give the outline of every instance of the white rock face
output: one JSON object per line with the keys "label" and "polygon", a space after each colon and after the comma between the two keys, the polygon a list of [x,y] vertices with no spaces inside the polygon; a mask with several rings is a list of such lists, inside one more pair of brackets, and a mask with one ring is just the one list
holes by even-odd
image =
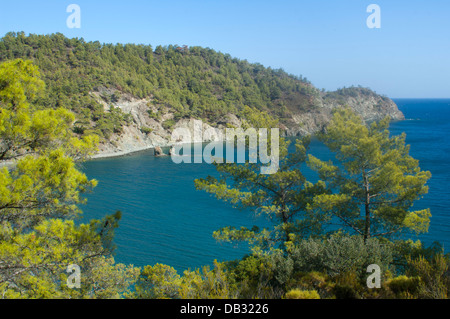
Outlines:
{"label": "white rock face", "polygon": [[[97,99],[104,107],[105,111],[109,111],[110,105],[120,108],[124,113],[132,115],[132,124],[124,126],[122,134],[113,134],[109,141],[101,144],[99,153],[94,158],[118,156],[157,147],[170,147],[176,144],[183,143],[218,142],[225,140],[225,128],[230,127],[240,128],[243,122],[234,114],[228,114],[213,125],[191,118],[174,121],[174,115],[170,110],[166,110],[159,115],[158,119],[152,118],[149,113],[154,113],[158,111],[154,105],[151,97],[146,99],[138,99],[126,94],[122,94],[119,100],[108,104],[102,99],[102,95],[112,95],[116,91],[108,89],[104,89],[99,92],[92,92],[91,95]],[[331,117],[333,109],[341,105],[348,105],[368,121],[379,120],[387,116],[395,120],[403,120],[404,116],[390,99],[375,94],[359,95],[342,97],[338,100],[332,99],[317,98],[316,108],[309,112],[299,111],[294,113],[291,119],[281,124],[284,135],[291,136],[303,136],[313,134],[324,129]],[[164,128],[163,123],[171,119],[175,124],[169,128]]]}
{"label": "white rock face", "polygon": [[217,141],[223,141],[223,136],[221,128],[215,128],[208,124],[198,120],[192,119],[183,119],[178,122],[174,127],[173,131],[171,135],[170,143],[197,143]]}

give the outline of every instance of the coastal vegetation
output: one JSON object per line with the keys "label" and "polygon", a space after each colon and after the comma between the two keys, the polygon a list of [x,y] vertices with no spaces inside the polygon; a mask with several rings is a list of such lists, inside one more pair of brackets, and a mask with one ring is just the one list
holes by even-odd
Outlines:
{"label": "coastal vegetation", "polygon": [[[279,117],[288,117],[291,110],[301,107],[306,110],[314,108],[314,96],[319,95],[319,91],[305,78],[292,76],[283,71],[266,68],[259,64],[253,64],[207,48],[172,45],[153,48],[149,45],[119,44],[102,44],[98,42],[87,42],[82,39],[69,39],[60,34],[38,35],[10,32],[0,42],[0,61],[20,58],[33,61],[42,71],[42,80],[47,84],[47,93],[36,99],[35,104],[55,108],[59,107],[70,110],[76,115],[77,121],[75,125],[77,132],[88,134],[94,133],[106,139],[114,132],[119,132],[129,118],[119,110],[106,110],[91,93],[106,88],[111,90],[102,94],[103,101],[108,105],[117,100],[124,94],[129,94],[137,98],[151,97],[154,109],[149,107],[149,112],[156,118],[170,109],[176,119],[191,117],[211,122],[219,121],[226,113],[241,114],[245,106],[264,111],[269,111]],[[165,126],[170,127],[172,122],[166,121]]]}
{"label": "coastal vegetation", "polygon": [[[9,34],[0,43],[0,132],[0,162],[5,165],[0,171],[0,294],[4,298],[203,298],[275,298],[298,299],[339,298],[447,298],[450,287],[448,267],[450,260],[438,243],[430,247],[399,237],[407,231],[427,232],[431,212],[412,210],[413,204],[428,191],[426,184],[431,174],[420,169],[418,161],[411,157],[404,136],[390,136],[388,119],[368,125],[348,108],[337,108],[327,129],[319,137],[336,156],[335,162],[325,162],[308,154],[308,138],[297,139],[294,151],[289,151],[289,141],[280,138],[280,170],[274,175],[259,175],[261,164],[215,164],[220,176],[197,180],[194,186],[238,207],[251,209],[268,217],[273,227],[264,229],[223,227],[214,234],[218,240],[250,242],[252,252],[240,260],[233,260],[179,273],[169,265],[158,264],[141,267],[115,263],[114,258],[114,233],[121,219],[121,212],[84,224],[76,223],[84,193],[94,189],[97,181],[88,179],[80,170],[79,163],[93,155],[100,139],[120,127],[127,117],[118,110],[107,112],[92,100],[88,92],[97,85],[120,85],[121,91],[140,96],[152,94],[160,104],[180,109],[180,115],[214,118],[235,108],[244,114],[252,127],[274,127],[289,108],[280,107],[276,119],[272,107],[291,93],[305,91],[300,97],[317,94],[305,79],[295,79],[280,71],[269,70],[207,49],[178,47],[157,47],[154,51],[144,46],[111,46],[66,39],[59,35],[26,37],[22,34]],[[381,270],[381,289],[367,288],[367,266],[377,264]],[[82,285],[78,288],[71,287],[67,270],[70,265],[78,265],[82,271]],[[301,172],[305,164],[319,172],[320,180],[314,183],[307,180]],[[173,59],[186,64],[184,71],[174,68]],[[191,101],[192,92],[201,93],[202,99]],[[42,49],[53,53],[44,55]]]}
{"label": "coastal vegetation", "polygon": [[[100,220],[92,220],[88,225],[76,225],[74,220],[81,212],[78,206],[83,202],[81,194],[95,187],[97,181],[88,179],[79,169],[76,163],[92,155],[98,142],[98,135],[87,135],[82,138],[74,137],[71,128],[75,116],[64,108],[41,108],[30,102],[43,92],[44,86],[38,68],[29,61],[18,59],[0,64],[0,148],[2,164],[14,160],[9,166],[3,166],[0,171],[0,291],[3,298],[104,298],[119,297],[132,281],[137,272],[135,268],[114,263],[112,258],[114,230],[118,225],[120,212]],[[85,274],[84,284],[80,290],[67,289],[67,266],[77,264]]]}
{"label": "coastal vegetation", "polygon": [[[329,109],[350,103],[368,116],[389,115],[394,119],[402,116],[392,101],[366,88],[360,87],[343,88],[334,92],[321,91],[312,85],[306,77],[288,74],[281,69],[275,69],[236,58],[209,48],[183,46],[179,45],[157,46],[130,44],[103,44],[99,42],[88,42],[81,38],[67,38],[61,34],[41,35],[10,32],[0,39],[0,61],[19,59],[32,61],[40,70],[47,89],[46,93],[36,97],[31,103],[49,108],[62,108],[72,111],[76,119],[72,130],[79,136],[97,134],[100,138],[100,146],[107,145],[113,149],[126,133],[130,139],[137,135],[145,142],[148,138],[164,138],[178,122],[195,118],[213,126],[237,124],[234,120],[229,120],[230,115],[241,122],[247,120],[248,109],[267,113],[279,120],[282,131],[292,136],[321,130],[331,115]],[[142,105],[130,112],[130,102]],[[133,134],[124,128],[133,127]]]}

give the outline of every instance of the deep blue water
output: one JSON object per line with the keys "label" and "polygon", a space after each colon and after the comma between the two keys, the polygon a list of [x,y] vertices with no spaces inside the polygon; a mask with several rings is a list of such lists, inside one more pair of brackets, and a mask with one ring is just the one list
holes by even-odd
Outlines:
{"label": "deep blue water", "polygon": [[[116,261],[138,266],[151,265],[158,263],[168,264],[180,270],[212,264],[213,260],[230,260],[240,258],[249,250],[244,244],[236,247],[230,244],[217,243],[212,237],[213,231],[225,226],[241,226],[266,225],[266,221],[250,212],[239,211],[203,192],[195,190],[194,179],[216,174],[214,166],[206,164],[174,164],[169,157],[155,158],[150,151],[123,157],[90,161],[82,165],[88,177],[98,180],[99,184],[92,194],[88,194],[88,204],[83,207],[85,219],[101,218],[118,210],[122,211],[123,215],[116,237],[117,250]],[[449,162],[450,144],[448,139],[450,131],[450,100],[425,100],[397,99],[395,101],[408,120],[392,123],[390,131],[394,134],[407,133],[407,143],[411,145],[411,155],[420,161],[421,169],[432,171],[433,177],[429,182],[430,192],[416,205],[417,209],[430,208],[433,216],[429,233],[419,236],[421,240],[428,244],[438,240],[446,246],[450,245],[450,209],[448,205],[450,198],[450,166]],[[309,152],[323,159],[329,158],[329,153],[325,147],[314,140]]]}
{"label": "deep blue water", "polygon": [[122,211],[123,215],[115,240],[117,247],[116,261],[141,266],[158,263],[168,264],[179,270],[211,264],[215,260],[230,260],[242,257],[249,249],[246,245],[235,246],[230,244],[217,243],[212,236],[213,231],[225,226],[251,226],[265,222],[257,218],[251,213],[234,209],[228,205],[215,199],[205,192],[197,191],[194,186],[194,179],[216,174],[215,167],[207,164],[174,164],[169,157],[153,157],[153,151],[123,157],[90,161],[83,164],[84,170],[90,178],[98,179],[99,183],[94,192],[88,195],[88,204],[82,208],[86,219],[101,218],[118,210]]}
{"label": "deep blue water", "polygon": [[433,177],[428,181],[429,193],[424,196],[424,198],[417,202],[414,208],[419,209],[430,208],[432,216],[428,234],[420,235],[420,239],[425,243],[430,244],[434,241],[440,241],[448,253],[450,244],[450,133],[450,99],[396,99],[394,100],[405,115],[407,121],[396,122],[391,125],[391,133],[396,135],[405,132],[407,135],[406,141],[411,147],[410,154],[415,158],[419,160],[421,169],[430,171]]}

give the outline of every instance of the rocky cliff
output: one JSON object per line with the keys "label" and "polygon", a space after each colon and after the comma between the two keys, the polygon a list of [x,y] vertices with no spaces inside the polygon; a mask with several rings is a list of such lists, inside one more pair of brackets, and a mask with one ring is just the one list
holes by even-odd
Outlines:
{"label": "rocky cliff", "polygon": [[[203,142],[216,141],[221,139],[219,130],[229,127],[241,127],[242,121],[235,114],[228,114],[218,123],[200,123],[193,118],[174,120],[174,114],[169,109],[157,119],[150,115],[156,110],[152,98],[138,99],[128,94],[121,94],[121,98],[111,104],[115,107],[119,107],[125,114],[130,114],[132,119],[131,124],[124,126],[122,132],[113,134],[109,140],[102,143],[96,158],[117,156],[157,147],[170,147],[174,142],[171,137],[171,133],[178,128],[184,128],[190,131],[192,136],[198,139],[193,142],[201,142],[199,137],[203,137]],[[393,101],[386,97],[378,95],[374,92],[364,88],[352,88],[351,90],[343,89],[333,92],[323,92],[314,99],[313,103],[314,107],[307,112],[300,110],[292,110],[292,117],[280,121],[280,126],[285,136],[301,136],[313,134],[324,129],[331,117],[333,109],[345,105],[349,106],[359,114],[368,122],[379,120],[387,116],[394,120],[403,120],[404,116]],[[101,99],[106,89],[98,92],[91,92],[91,95],[104,105],[105,110],[107,113],[111,105],[106,103]],[[169,127],[165,125],[166,121],[173,123]],[[205,131],[210,132],[209,136],[202,135]],[[210,134],[216,130],[217,134]],[[114,93],[108,91],[107,94]]]}

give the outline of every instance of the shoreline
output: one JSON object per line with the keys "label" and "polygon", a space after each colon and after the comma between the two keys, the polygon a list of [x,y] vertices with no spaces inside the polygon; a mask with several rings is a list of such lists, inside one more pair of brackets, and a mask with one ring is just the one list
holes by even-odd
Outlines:
{"label": "shoreline", "polygon": [[[112,152],[102,152],[98,153],[87,159],[87,161],[98,160],[104,159],[121,157],[130,156],[137,153],[145,152],[153,150],[157,147],[159,147],[163,150],[169,150],[175,145],[166,145],[162,146],[159,145],[155,146],[142,147],[124,151]],[[206,142],[199,142],[181,143],[181,145],[186,145],[205,144],[209,143],[208,141]],[[288,138],[297,139],[299,136],[283,136],[283,138]],[[215,141],[216,142],[221,142],[225,143],[225,140]],[[316,134],[310,134],[310,136],[314,136]],[[165,154],[166,156],[170,156],[169,154]]]}
{"label": "shoreline", "polygon": [[[86,161],[89,161],[105,159],[122,157],[129,156],[139,153],[148,151],[155,150],[156,147],[160,147],[162,149],[170,149],[174,145],[166,145],[162,146],[148,146],[131,149],[125,151],[109,152],[100,152],[88,158]],[[15,163],[11,161],[9,162],[0,163],[0,168],[5,167],[9,167]],[[406,119],[399,120],[401,119],[392,120],[391,124],[392,123],[405,121],[411,119]],[[298,138],[298,136],[289,136],[287,135],[282,138]],[[316,134],[308,134],[313,138]],[[192,145],[197,143],[184,143]],[[201,143],[206,143],[205,141]],[[168,156],[170,155],[165,154]]]}
{"label": "shoreline", "polygon": [[111,152],[101,152],[94,155],[88,159],[88,161],[93,160],[97,160],[110,158],[123,157],[137,153],[142,152],[153,150],[155,149],[155,146],[147,146],[149,147],[145,147],[133,149],[125,151]]}

